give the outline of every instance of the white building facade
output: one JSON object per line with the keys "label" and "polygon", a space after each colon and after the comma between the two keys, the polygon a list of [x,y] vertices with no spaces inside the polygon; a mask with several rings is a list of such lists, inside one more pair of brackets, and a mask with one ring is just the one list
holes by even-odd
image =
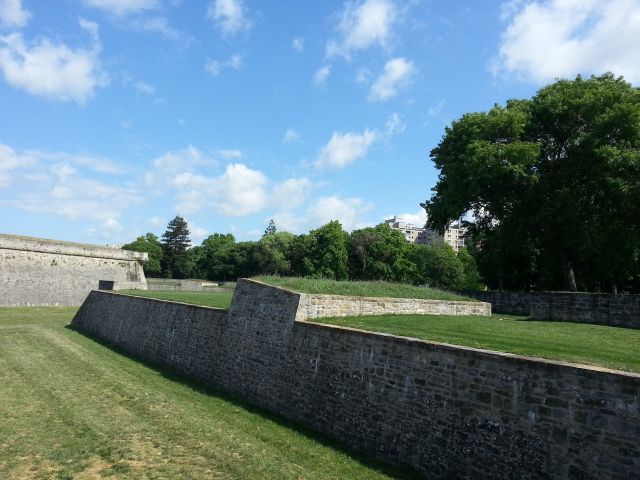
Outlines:
{"label": "white building facade", "polygon": [[440,243],[445,243],[451,246],[456,253],[465,246],[465,237],[467,230],[461,226],[459,222],[452,223],[441,236],[437,231],[416,226],[410,223],[405,222],[399,217],[394,216],[393,218],[385,220],[384,223],[393,229],[401,231],[404,235],[408,242],[419,244],[432,245]]}

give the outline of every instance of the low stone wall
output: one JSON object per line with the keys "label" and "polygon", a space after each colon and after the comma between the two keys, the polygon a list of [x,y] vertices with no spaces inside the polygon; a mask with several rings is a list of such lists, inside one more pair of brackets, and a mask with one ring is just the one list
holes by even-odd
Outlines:
{"label": "low stone wall", "polygon": [[385,461],[411,466],[429,479],[565,479],[572,478],[624,480],[638,477],[640,470],[640,375],[566,364],[294,320],[304,297],[290,291],[244,280],[238,282],[229,311],[133,297],[103,292],[92,292],[72,322],[74,328],[117,345],[129,353],[231,393],[247,401],[301,423]]}
{"label": "low stone wall", "polygon": [[621,295],[575,292],[476,292],[466,291],[462,294],[482,301],[491,303],[493,312],[520,315],[528,315],[535,319],[587,323],[640,329],[640,295]]}
{"label": "low stone wall", "polygon": [[0,306],[54,305],[81,305],[91,290],[98,288],[102,280],[116,289],[146,289],[146,281],[143,270],[142,264],[147,258],[147,254],[106,247],[0,234]]}
{"label": "low stone wall", "polygon": [[300,298],[297,320],[332,317],[393,314],[419,314],[442,315],[474,315],[491,316],[491,304],[483,302],[427,300],[417,299],[378,297],[363,297],[311,294],[299,294]]}
{"label": "low stone wall", "polygon": [[171,291],[223,291],[217,284],[218,283],[199,280],[192,280],[180,279],[172,280],[152,278],[147,278],[148,289],[152,290]]}

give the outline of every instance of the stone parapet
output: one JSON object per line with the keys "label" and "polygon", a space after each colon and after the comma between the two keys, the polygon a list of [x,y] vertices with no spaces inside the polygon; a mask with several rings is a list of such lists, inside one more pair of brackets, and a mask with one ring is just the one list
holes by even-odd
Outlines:
{"label": "stone parapet", "polygon": [[237,285],[229,311],[93,291],[72,321],[72,327],[111,343],[137,357],[198,380],[309,427],[382,460],[411,467],[429,479],[568,479],[572,478],[626,480],[640,477],[640,374],[636,374],[500,353],[296,320],[305,304],[301,294],[242,279]]}

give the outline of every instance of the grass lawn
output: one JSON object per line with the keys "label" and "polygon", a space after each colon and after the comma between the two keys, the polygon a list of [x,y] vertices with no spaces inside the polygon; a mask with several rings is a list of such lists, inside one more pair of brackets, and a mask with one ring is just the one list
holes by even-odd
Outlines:
{"label": "grass lawn", "polygon": [[326,439],[269,414],[242,404],[134,360],[63,326],[72,319],[76,308],[0,308],[0,478],[67,479],[117,478],[122,479],[356,479],[411,478],[408,473],[375,463],[345,450]]}
{"label": "grass lawn", "polygon": [[222,308],[229,308],[233,294],[233,290],[229,289],[228,291],[220,292],[194,291],[189,291],[135,290],[119,290],[115,292],[129,295],[173,301],[206,306]]}
{"label": "grass lawn", "polygon": [[412,285],[379,281],[339,281],[324,279],[293,277],[259,276],[255,280],[303,293],[374,297],[411,298],[437,300],[477,301],[476,300],[464,297],[440,290],[429,288],[417,287]]}
{"label": "grass lawn", "polygon": [[319,323],[324,323],[429,340],[472,347],[600,366],[623,370],[640,372],[640,330],[584,324],[561,322],[532,321],[524,317],[495,314],[490,317],[470,316],[440,316],[406,315],[370,316],[315,319]]}

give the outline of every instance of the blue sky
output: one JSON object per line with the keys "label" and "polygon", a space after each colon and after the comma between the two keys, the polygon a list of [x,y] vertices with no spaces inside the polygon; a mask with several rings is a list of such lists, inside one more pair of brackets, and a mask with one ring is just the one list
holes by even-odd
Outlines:
{"label": "blue sky", "polygon": [[179,213],[188,220],[195,244],[213,232],[232,233],[240,240],[259,239],[271,217],[279,229],[302,233],[337,218],[348,230],[378,223],[394,213],[418,224],[425,220],[418,204],[429,196],[438,176],[427,155],[441,138],[446,125],[466,112],[484,110],[509,98],[529,97],[554,78],[612,71],[637,85],[640,78],[640,0],[459,1],[413,0],[304,1],[200,0],[0,0],[0,232],[95,243],[120,244],[148,231],[162,234],[168,221]]}

